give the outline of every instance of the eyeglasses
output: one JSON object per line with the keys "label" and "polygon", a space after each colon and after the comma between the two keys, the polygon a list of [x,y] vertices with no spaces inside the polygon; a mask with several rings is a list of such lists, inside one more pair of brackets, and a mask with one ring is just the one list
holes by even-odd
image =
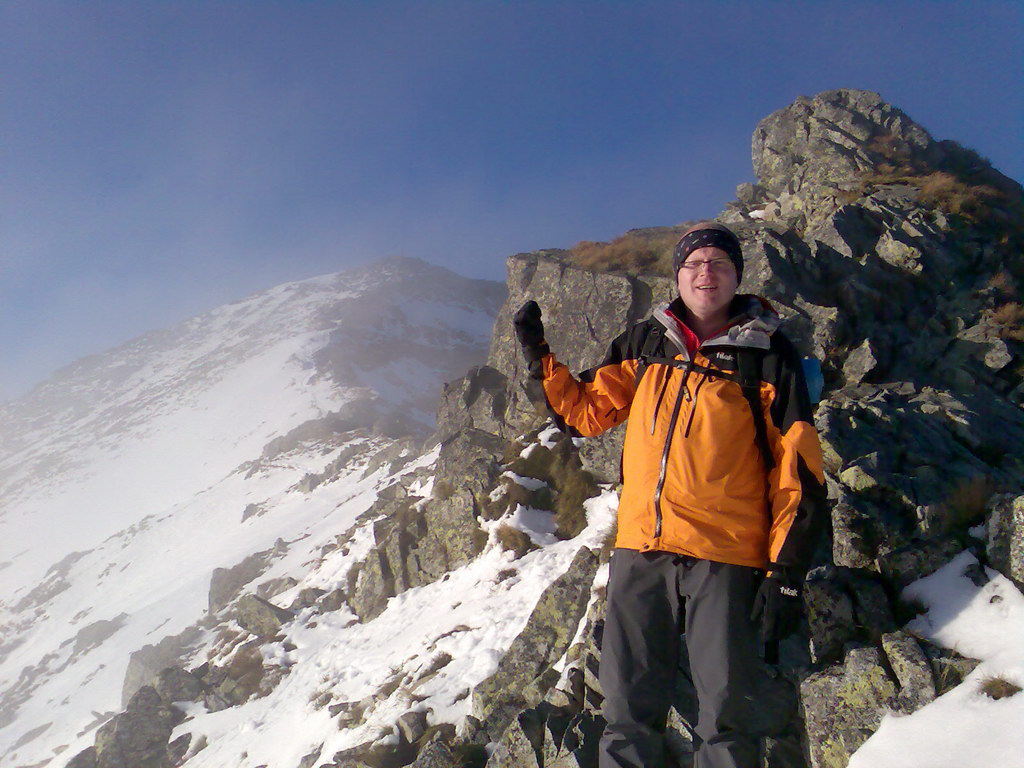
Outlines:
{"label": "eyeglasses", "polygon": [[731,259],[713,259],[707,260],[686,261],[681,265],[681,269],[694,273],[698,272],[705,264],[712,272],[719,273],[723,273],[733,266]]}

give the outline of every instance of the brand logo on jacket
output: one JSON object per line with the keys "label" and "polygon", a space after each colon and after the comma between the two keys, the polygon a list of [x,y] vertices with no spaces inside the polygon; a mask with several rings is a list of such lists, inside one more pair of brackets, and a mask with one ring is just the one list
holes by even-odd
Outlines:
{"label": "brand logo on jacket", "polygon": [[709,361],[713,364],[724,369],[734,369],[737,364],[737,360],[735,354],[726,352],[717,352],[709,355]]}

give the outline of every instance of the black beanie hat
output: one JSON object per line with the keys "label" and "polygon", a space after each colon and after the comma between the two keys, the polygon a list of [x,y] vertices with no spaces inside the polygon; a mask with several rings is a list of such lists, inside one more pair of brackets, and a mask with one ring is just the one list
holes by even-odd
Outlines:
{"label": "black beanie hat", "polygon": [[714,247],[725,251],[734,265],[737,274],[738,282],[742,280],[743,266],[743,256],[740,242],[734,233],[723,226],[716,223],[688,232],[678,241],[673,254],[673,275],[677,276],[679,270],[686,259],[694,250],[705,247]]}

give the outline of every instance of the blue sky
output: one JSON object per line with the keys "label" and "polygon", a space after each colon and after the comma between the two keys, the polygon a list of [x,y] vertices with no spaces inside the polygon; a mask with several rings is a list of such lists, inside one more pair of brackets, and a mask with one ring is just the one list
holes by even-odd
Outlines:
{"label": "blue sky", "polygon": [[63,364],[278,283],[333,272],[393,254],[421,257],[471,276],[503,279],[505,257],[516,252],[610,238],[630,229],[716,215],[743,181],[753,181],[749,142],[757,121],[801,96],[844,86],[877,91],[933,133],[971,146],[1016,180],[1024,179],[1024,17],[1021,3],[887,2],[422,2],[62,2],[7,0],[0,7],[0,333],[6,342],[0,373],[0,400],[16,396]]}

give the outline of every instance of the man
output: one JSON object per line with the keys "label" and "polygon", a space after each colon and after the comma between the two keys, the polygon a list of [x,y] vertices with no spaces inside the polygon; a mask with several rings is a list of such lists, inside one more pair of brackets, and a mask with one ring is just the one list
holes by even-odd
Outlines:
{"label": "man", "polygon": [[739,239],[725,227],[709,221],[687,230],[675,248],[673,262],[679,298],[614,339],[603,362],[576,378],[549,352],[537,303],[527,302],[513,321],[533,378],[541,383],[546,401],[561,426],[590,437],[627,420],[616,548],[612,555],[600,673],[607,727],[601,741],[600,768],[654,768],[665,764],[664,733],[679,661],[681,633],[685,635],[699,710],[695,731],[701,740],[695,758],[697,768],[752,768],[757,765],[761,736],[751,727],[752,687],[761,665],[758,638],[769,648],[798,625],[802,604],[800,590],[820,528],[824,502],[822,458],[800,361],[791,343],[777,329],[782,321],[766,301],[751,295],[736,295],[744,267]]}

